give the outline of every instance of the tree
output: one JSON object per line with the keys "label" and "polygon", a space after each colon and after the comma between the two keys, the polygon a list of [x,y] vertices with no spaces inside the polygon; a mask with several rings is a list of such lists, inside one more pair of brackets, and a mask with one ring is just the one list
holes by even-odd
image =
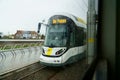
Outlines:
{"label": "tree", "polygon": [[45,39],[45,35],[42,34],[41,37],[41,39]]}

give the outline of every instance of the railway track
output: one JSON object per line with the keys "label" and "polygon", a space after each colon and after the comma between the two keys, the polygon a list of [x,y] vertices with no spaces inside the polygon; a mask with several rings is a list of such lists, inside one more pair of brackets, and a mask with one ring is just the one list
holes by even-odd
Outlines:
{"label": "railway track", "polygon": [[29,76],[34,74],[39,71],[45,68],[46,68],[46,66],[42,66],[42,67],[30,73],[23,76],[16,80],[20,80],[24,79]]}
{"label": "railway track", "polygon": [[57,76],[55,75],[61,71],[61,68],[56,68],[44,66],[42,67],[41,68],[34,71],[26,75],[21,77],[22,78],[16,79],[19,80],[50,80],[55,76]]}
{"label": "railway track", "polygon": [[[28,66],[22,68],[11,72],[4,75],[0,76],[0,80],[49,80],[57,74],[61,69],[62,68],[56,68],[44,66],[42,65],[38,62],[33,64],[32,64]],[[41,78],[44,77],[44,79]]]}
{"label": "railway track", "polygon": [[50,67],[41,65],[39,62],[31,65],[29,66],[27,67],[29,68],[23,68],[19,70],[12,72],[14,73],[10,75],[3,78],[0,78],[0,80],[76,80],[74,79],[79,80],[80,78],[80,76],[81,78],[83,74],[87,67],[86,66],[86,60],[81,60],[81,61],[74,63],[70,65],[68,65],[64,67]]}
{"label": "railway track", "polygon": [[47,67],[45,66],[40,65],[40,63],[38,62],[33,64],[32,64],[28,66],[18,69],[3,75],[0,75],[0,80],[21,80],[39,71]]}

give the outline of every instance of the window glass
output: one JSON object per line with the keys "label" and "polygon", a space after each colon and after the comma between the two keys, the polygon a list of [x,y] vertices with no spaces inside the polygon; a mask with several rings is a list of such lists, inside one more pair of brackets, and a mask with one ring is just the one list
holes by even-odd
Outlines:
{"label": "window glass", "polygon": [[67,29],[66,25],[50,25],[47,30],[47,32],[45,42],[45,46],[54,47],[61,47],[66,46],[68,36]]}

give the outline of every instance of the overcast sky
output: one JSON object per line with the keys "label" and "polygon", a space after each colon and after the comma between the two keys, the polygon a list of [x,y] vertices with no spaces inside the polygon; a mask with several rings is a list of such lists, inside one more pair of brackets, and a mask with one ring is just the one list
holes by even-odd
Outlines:
{"label": "overcast sky", "polygon": [[[88,0],[0,0],[0,32],[3,32],[3,34],[13,34],[18,30],[23,30],[28,31],[26,30],[33,31],[37,31],[38,22],[40,22],[44,19],[45,19],[49,16],[57,12],[65,12],[70,13],[76,16],[80,17],[84,20],[86,21],[86,15],[88,4],[87,5],[88,1],[87,3]],[[43,32],[44,34],[44,30],[42,30]]]}

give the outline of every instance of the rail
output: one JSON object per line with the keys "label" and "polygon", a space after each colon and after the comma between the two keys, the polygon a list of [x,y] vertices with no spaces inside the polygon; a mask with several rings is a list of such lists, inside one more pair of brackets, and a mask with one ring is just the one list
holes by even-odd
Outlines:
{"label": "rail", "polygon": [[38,69],[29,73],[26,75],[25,75],[18,79],[16,80],[21,80],[25,78],[34,74],[41,70],[45,69],[47,66],[43,66]]}

